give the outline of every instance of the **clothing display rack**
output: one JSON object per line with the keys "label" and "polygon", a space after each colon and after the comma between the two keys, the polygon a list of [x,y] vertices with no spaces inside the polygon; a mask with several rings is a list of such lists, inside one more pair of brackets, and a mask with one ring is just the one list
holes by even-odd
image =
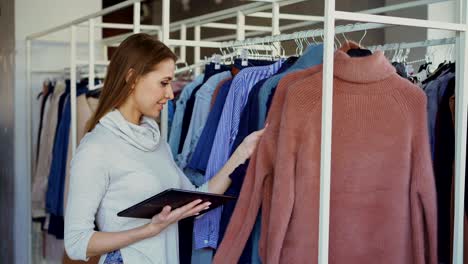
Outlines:
{"label": "clothing display rack", "polygon": [[[206,62],[201,59],[201,48],[233,49],[256,45],[260,46],[267,43],[276,45],[284,41],[312,38],[311,42],[318,41],[317,36],[324,42],[321,149],[319,232],[318,264],[328,263],[329,244],[330,190],[332,132],[333,76],[335,41],[335,35],[394,26],[403,26],[454,31],[457,37],[417,42],[389,44],[370,47],[371,50],[392,50],[455,44],[457,69],[456,74],[456,122],[455,161],[455,204],[453,248],[453,263],[463,263],[463,235],[465,171],[468,109],[468,41],[467,37],[468,25],[468,0],[456,0],[457,10],[456,23],[451,23],[420,19],[414,19],[383,15],[380,14],[438,3],[448,0],[419,0],[356,12],[337,11],[335,7],[336,0],[325,0],[324,16],[314,16],[280,13],[280,7],[303,2],[307,0],[262,0],[184,20],[170,23],[170,0],[162,0],[162,25],[140,25],[140,12],[142,0],[128,0],[119,4],[44,31],[29,35],[26,39],[27,97],[29,101],[27,105],[28,121],[27,127],[29,132],[28,144],[29,159],[27,163],[31,173],[34,156],[32,149],[33,140],[32,125],[32,74],[41,74],[45,71],[34,71],[30,68],[33,57],[32,47],[35,41],[58,31],[70,30],[70,65],[71,130],[72,154],[77,148],[77,109],[76,98],[77,67],[86,65],[88,72],[87,77],[92,81],[96,75],[96,65],[105,65],[109,63],[106,56],[105,61],[97,61],[95,55],[95,45],[100,44],[105,47],[116,46],[128,36],[134,33],[145,32],[159,36],[161,41],[172,48],[180,47],[179,59],[183,62],[187,60],[186,47],[194,47],[194,64],[176,70],[176,74],[193,69],[197,74]],[[133,24],[97,23],[95,19],[133,5]],[[87,27],[89,31],[88,47],[89,51],[87,60],[77,57],[77,27]],[[124,34],[95,42],[94,33],[96,28],[133,29],[133,33]],[[216,28],[237,31],[233,34],[205,39],[201,38],[201,28]],[[271,18],[271,27],[246,25],[246,17]],[[168,135],[168,109],[164,108],[161,118],[161,136],[166,140]],[[300,31],[289,34],[281,34],[282,31],[313,25],[324,22],[323,29]],[[187,40],[187,32],[188,28],[194,28],[194,40]],[[236,24],[217,23],[228,18],[236,18]],[[280,26],[280,20],[293,20],[301,22]],[[335,26],[335,21],[349,21],[357,24]],[[170,39],[170,33],[180,31],[180,39]],[[96,88],[93,82],[89,82],[89,89]],[[222,58],[228,58],[234,54],[223,54]],[[272,34],[266,37],[254,37],[266,34]],[[26,188],[31,188],[31,182]]]}

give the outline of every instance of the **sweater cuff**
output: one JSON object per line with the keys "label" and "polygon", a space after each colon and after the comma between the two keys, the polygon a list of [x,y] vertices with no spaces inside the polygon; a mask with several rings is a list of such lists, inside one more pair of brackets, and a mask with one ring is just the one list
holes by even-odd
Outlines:
{"label": "sweater cuff", "polygon": [[66,252],[68,256],[69,257],[73,260],[79,260],[88,261],[90,258],[86,255],[89,242],[92,236],[97,231],[93,230],[85,234],[83,234],[82,238],[75,242],[76,243],[75,245],[71,245],[66,247]]}

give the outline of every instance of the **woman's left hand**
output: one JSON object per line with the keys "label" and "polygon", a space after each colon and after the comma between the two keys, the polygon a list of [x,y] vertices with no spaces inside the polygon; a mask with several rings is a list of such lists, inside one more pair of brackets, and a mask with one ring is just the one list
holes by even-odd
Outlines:
{"label": "woman's left hand", "polygon": [[250,135],[246,137],[236,150],[239,154],[243,161],[249,159],[254,152],[260,140],[260,139],[268,125],[266,125],[264,129],[251,133]]}

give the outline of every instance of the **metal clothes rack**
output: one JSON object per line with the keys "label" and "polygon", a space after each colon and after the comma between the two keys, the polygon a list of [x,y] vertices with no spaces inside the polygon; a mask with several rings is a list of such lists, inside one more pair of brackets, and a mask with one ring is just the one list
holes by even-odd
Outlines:
{"label": "metal clothes rack", "polygon": [[[237,47],[290,40],[305,37],[324,37],[322,125],[320,186],[319,243],[318,264],[328,264],[331,149],[333,78],[333,59],[335,34],[385,27],[391,25],[450,30],[456,32],[456,48],[458,56],[456,78],[456,131],[455,186],[455,210],[453,263],[463,263],[463,220],[466,148],[466,135],[468,111],[468,93],[467,89],[468,65],[468,42],[467,38],[468,24],[468,0],[457,0],[457,23],[449,23],[418,19],[410,19],[379,14],[442,2],[448,0],[419,0],[356,12],[336,11],[335,0],[325,0],[324,17],[280,13],[280,7],[301,2],[306,0],[273,0],[251,3],[192,18],[170,23],[170,0],[162,0],[162,25],[140,25],[141,0],[128,0],[121,3],[56,27],[28,36],[26,40],[27,92],[28,99],[32,101],[31,90],[31,65],[33,41],[58,31],[69,29],[71,33],[70,38],[70,66],[72,119],[71,123],[72,135],[72,154],[76,148],[76,66],[85,64],[89,65],[89,78],[94,80],[94,70],[96,63],[94,51],[95,42],[94,37],[94,28],[122,28],[133,29],[133,33],[146,32],[157,35],[166,44],[172,47],[180,47],[180,59],[186,62],[186,47],[195,47],[194,58],[196,64],[188,67],[197,71],[203,63],[200,58],[200,47],[218,48]],[[134,16],[133,24],[96,23],[94,19],[129,6],[133,6]],[[77,40],[76,31],[77,27],[89,27],[89,53],[88,60],[78,60],[77,55]],[[201,40],[201,27],[219,28],[229,30],[236,30],[235,34]],[[27,104],[28,120],[27,127],[29,132],[28,145],[29,159],[27,163],[31,172],[33,156],[32,148],[31,101]],[[271,28],[245,25],[245,16],[271,18]],[[324,22],[323,30],[312,30],[290,34],[282,34],[280,32]],[[118,45],[128,34],[101,40],[100,43],[106,46]],[[162,112],[162,136],[167,139],[167,108]],[[362,23],[349,26],[335,27],[336,20],[342,20]],[[195,28],[195,40],[187,40],[187,28]],[[290,25],[280,26],[280,20],[290,20],[303,21]],[[236,17],[236,24],[216,23],[218,21]],[[272,36],[262,38],[246,39],[246,37],[255,36],[271,32]],[[170,39],[169,32],[180,31],[180,39]],[[408,47],[412,44],[400,44],[399,48]],[[429,46],[434,43],[429,41],[425,44],[416,44]],[[238,40],[233,42],[219,42],[233,39]],[[271,13],[263,12],[271,9]],[[27,188],[31,187],[29,182]]]}
{"label": "metal clothes rack", "polygon": [[405,43],[397,43],[381,45],[367,47],[368,49],[373,50],[379,50],[383,51],[401,49],[410,49],[414,48],[427,47],[445,45],[456,44],[456,38],[445,38],[441,39],[436,39],[417,42]]}

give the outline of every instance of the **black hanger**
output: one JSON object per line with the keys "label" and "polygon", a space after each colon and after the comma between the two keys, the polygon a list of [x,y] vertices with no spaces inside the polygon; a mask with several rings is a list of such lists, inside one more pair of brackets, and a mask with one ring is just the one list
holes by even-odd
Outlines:
{"label": "black hanger", "polygon": [[100,95],[102,91],[102,88],[96,88],[98,89],[91,90],[86,93],[86,97],[88,98],[91,97],[99,99]]}
{"label": "black hanger", "polygon": [[395,68],[398,75],[404,78],[408,78],[408,74],[407,72],[406,65],[400,62],[392,62],[392,64]]}
{"label": "black hanger", "polygon": [[430,64],[431,66],[432,64],[432,62],[427,62],[423,64],[419,67],[418,73],[422,72],[423,71],[427,71]]}
{"label": "black hanger", "polygon": [[446,61],[442,62],[444,63],[439,64],[439,67],[435,70],[433,74],[430,75],[427,79],[422,82],[424,84],[426,84],[434,80],[439,77],[442,73],[451,68],[450,63],[449,63]]}
{"label": "black hanger", "polygon": [[456,67],[456,63],[453,62],[449,62],[448,69],[451,73],[455,73]]}
{"label": "black hanger", "polygon": [[367,49],[358,48],[354,49],[349,49],[347,52],[347,54],[351,57],[364,57],[372,55],[372,52],[369,50]]}
{"label": "black hanger", "polygon": [[290,56],[292,57],[288,57],[285,62],[282,63],[284,64],[293,64],[300,58],[296,56]]}

